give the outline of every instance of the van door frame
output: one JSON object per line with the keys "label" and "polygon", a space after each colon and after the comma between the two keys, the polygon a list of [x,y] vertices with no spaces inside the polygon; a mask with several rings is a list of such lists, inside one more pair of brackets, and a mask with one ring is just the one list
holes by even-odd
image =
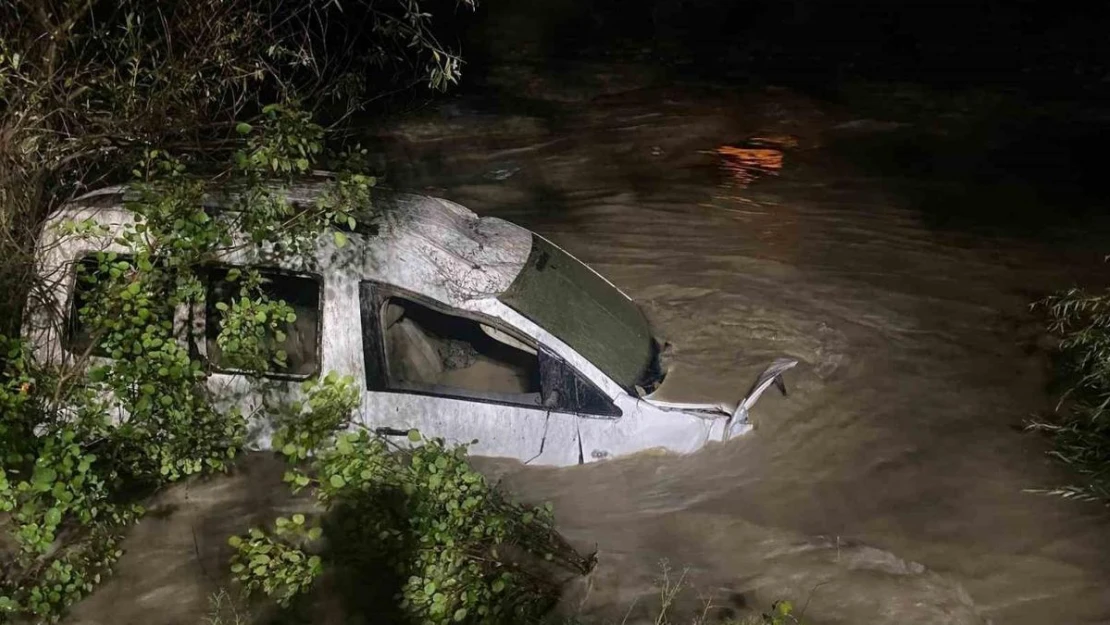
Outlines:
{"label": "van door frame", "polygon": [[[472,311],[458,309],[404,288],[373,280],[361,280],[359,284],[359,303],[362,325],[364,361],[365,389],[372,392],[403,393],[422,395],[480,403],[489,403],[564,414],[593,419],[616,420],[623,415],[617,403],[586,375],[579,371],[547,345],[496,317]],[[393,388],[390,384],[382,321],[382,308],[391,297],[407,299],[440,313],[466,319],[495,328],[536,349],[537,358],[554,357],[583,383],[589,385],[598,395],[607,399],[615,413],[606,415],[553,409],[540,404],[534,405],[501,401],[491,398],[455,396],[429,391]]]}

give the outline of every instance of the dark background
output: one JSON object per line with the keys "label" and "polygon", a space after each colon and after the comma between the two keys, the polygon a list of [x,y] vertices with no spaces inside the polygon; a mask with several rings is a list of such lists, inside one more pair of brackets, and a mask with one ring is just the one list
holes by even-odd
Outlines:
{"label": "dark background", "polygon": [[692,75],[736,81],[765,81],[822,91],[846,80],[904,81],[950,88],[979,87],[1018,89],[1039,97],[1101,97],[1110,85],[1110,11],[1105,3],[1051,2],[1044,0],[891,1],[835,0],[483,0],[476,13],[455,22],[470,71],[480,74],[489,63],[512,57],[556,62],[584,57],[643,55]]}

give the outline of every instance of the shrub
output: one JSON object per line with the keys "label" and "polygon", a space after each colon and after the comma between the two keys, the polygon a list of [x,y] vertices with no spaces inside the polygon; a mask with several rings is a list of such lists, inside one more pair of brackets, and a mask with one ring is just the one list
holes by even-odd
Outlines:
{"label": "shrub", "polygon": [[1045,299],[1037,305],[1047,311],[1048,328],[1060,338],[1059,353],[1060,376],[1066,386],[1054,419],[1033,421],[1030,428],[1051,434],[1055,443],[1053,456],[1078,471],[1086,480],[1082,483],[1058,487],[1048,492],[1068,498],[1110,503],[1110,414],[1106,411],[1110,403],[1110,293],[1093,293],[1073,289]]}
{"label": "shrub", "polygon": [[252,528],[248,534],[229,539],[235,551],[230,568],[247,590],[260,591],[285,606],[307,590],[327,565],[334,568],[343,584],[352,585],[345,594],[348,611],[397,623],[536,623],[556,601],[559,589],[546,570],[547,565],[583,574],[592,569],[593,559],[580,556],[555,533],[550,507],[529,507],[510,502],[467,463],[465,446],[449,448],[440,440],[424,440],[414,431],[408,435],[415,448],[403,449],[366,430],[347,431],[360,398],[352,380],[331,374],[322,381],[305,383],[306,405],[294,406],[274,435],[273,446],[291,463],[284,479],[296,492],[307,487],[315,492],[316,510],[277,519],[270,529]]}

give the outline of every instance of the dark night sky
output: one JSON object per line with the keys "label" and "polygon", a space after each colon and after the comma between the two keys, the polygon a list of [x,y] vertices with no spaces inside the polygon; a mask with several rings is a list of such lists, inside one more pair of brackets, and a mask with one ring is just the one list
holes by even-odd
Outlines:
{"label": "dark night sky", "polygon": [[747,75],[818,83],[853,78],[923,82],[961,87],[983,85],[1014,86],[1043,93],[1088,94],[1106,89],[1110,75],[1110,12],[1104,3],[1050,2],[1043,0],[948,0],[942,1],[782,0],[483,0],[477,16],[471,18],[465,41],[470,61],[480,63],[496,50],[496,40],[514,40],[542,58],[553,59],[592,54],[621,46],[648,45],[664,60],[685,64],[693,71],[731,75]]}

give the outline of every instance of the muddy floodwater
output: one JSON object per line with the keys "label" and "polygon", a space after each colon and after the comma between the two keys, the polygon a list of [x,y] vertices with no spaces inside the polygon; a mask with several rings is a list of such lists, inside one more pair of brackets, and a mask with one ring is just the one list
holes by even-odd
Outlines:
{"label": "muddy floodwater", "polygon": [[[681,390],[689,399],[738,398],[768,361],[786,354],[802,363],[786,375],[789,397],[768,392],[751,413],[757,427],[751,434],[686,457],[647,455],[580,467],[550,469],[482,459],[481,466],[524,500],[553,502],[560,529],[576,544],[599,552],[599,567],[589,580],[570,588],[564,607],[605,621],[649,615],[662,559],[693,583],[682,610],[710,595],[723,612],[766,607],[776,598],[791,597],[812,623],[923,624],[931,623],[1064,624],[1110,623],[1110,515],[1104,509],[1027,492],[1066,483],[1072,477],[1046,457],[1047,441],[1020,430],[1023,419],[1051,408],[1049,355],[1028,301],[1056,288],[1104,281],[1109,228],[1077,207],[1089,202],[1063,168],[1061,134],[1076,130],[954,133],[947,118],[890,119],[776,89],[731,93],[699,85],[610,87],[599,82],[589,94],[576,91],[516,104],[495,98],[459,99],[368,130],[368,141],[384,154],[389,185],[439,195],[538,231],[590,264],[641,304],[662,336],[671,343]],[[196,623],[220,577],[226,536],[280,508],[280,467],[258,458],[234,478],[175,489],[135,532],[116,577],[77,609],[73,623]]]}

